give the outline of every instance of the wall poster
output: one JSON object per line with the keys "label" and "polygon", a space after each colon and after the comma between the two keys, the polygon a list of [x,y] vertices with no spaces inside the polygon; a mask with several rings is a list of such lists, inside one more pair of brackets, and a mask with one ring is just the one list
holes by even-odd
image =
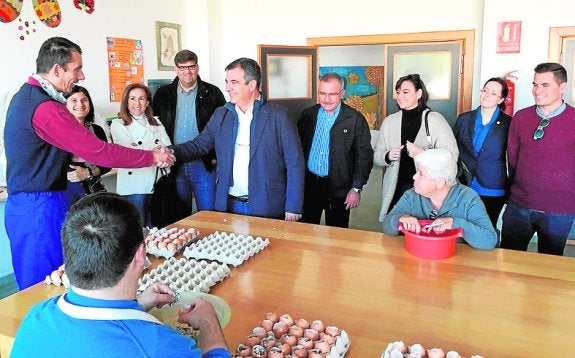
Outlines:
{"label": "wall poster", "polygon": [[109,94],[110,102],[120,102],[124,88],[132,83],[144,83],[144,60],[142,42],[141,40],[107,37],[108,58],[109,78]]}

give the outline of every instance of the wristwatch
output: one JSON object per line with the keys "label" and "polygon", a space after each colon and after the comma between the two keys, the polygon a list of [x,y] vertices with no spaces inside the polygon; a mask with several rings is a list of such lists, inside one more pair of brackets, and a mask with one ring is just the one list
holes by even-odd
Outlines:
{"label": "wristwatch", "polygon": [[361,194],[362,189],[356,188],[352,188],[353,191],[359,194],[360,192]]}

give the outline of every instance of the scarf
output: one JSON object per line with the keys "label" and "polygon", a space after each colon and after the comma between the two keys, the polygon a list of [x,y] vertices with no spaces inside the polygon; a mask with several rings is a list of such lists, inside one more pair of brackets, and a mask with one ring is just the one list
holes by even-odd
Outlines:
{"label": "scarf", "polygon": [[66,103],[66,100],[63,94],[63,93],[57,91],[50,82],[42,77],[38,74],[33,74],[31,77],[37,80],[50,97],[55,100],[61,103]]}

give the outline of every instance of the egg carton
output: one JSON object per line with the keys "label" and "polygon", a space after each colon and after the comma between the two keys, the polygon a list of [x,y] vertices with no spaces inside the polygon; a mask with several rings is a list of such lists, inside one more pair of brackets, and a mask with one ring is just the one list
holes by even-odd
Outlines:
{"label": "egg carton", "polygon": [[279,356],[337,358],[341,358],[345,356],[350,346],[351,342],[346,331],[335,326],[325,326],[321,320],[316,320],[309,323],[306,319],[293,320],[289,314],[280,315],[270,312],[266,316],[245,340],[245,342],[238,345],[234,357],[253,356],[261,356],[267,352],[268,357],[275,356],[270,353],[275,352]]}
{"label": "egg carton", "polygon": [[173,227],[169,229],[165,228],[159,229],[155,227],[149,230],[145,238],[146,252],[157,257],[162,257],[167,259],[174,256],[180,251],[199,237],[199,231],[194,228],[187,228],[189,229]]}
{"label": "egg carton", "polygon": [[[446,353],[440,348],[425,349],[421,344],[415,344],[411,346],[407,346],[403,341],[396,341],[388,344],[384,352],[382,353],[381,358],[418,358],[422,357],[435,358],[465,358],[455,351],[449,351]],[[483,358],[481,355],[474,355],[469,358]]]}
{"label": "egg carton", "polygon": [[172,256],[150,272],[145,274],[138,282],[138,291],[141,292],[156,282],[160,282],[169,285],[171,289],[177,292],[182,291],[194,291],[207,293],[212,286],[221,281],[230,274],[230,270],[227,265],[216,262],[208,262],[204,260],[188,260],[184,258],[177,259]]}
{"label": "egg carton", "polygon": [[237,267],[252,256],[266,248],[270,243],[268,238],[263,239],[260,237],[247,236],[242,234],[230,233],[216,231],[202,239],[197,241],[185,248],[183,256],[190,258],[214,260]]}

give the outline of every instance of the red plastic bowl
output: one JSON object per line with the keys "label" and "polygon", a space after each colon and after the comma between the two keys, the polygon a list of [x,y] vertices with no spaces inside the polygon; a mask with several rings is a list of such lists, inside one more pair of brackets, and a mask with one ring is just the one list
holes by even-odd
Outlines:
{"label": "red plastic bowl", "polygon": [[[463,230],[459,228],[448,230],[441,234],[438,234],[433,231],[427,233],[421,232],[418,234],[404,229],[401,223],[400,224],[399,230],[403,232],[405,236],[405,247],[408,252],[420,258],[440,260],[448,258],[454,255],[457,237],[458,238],[463,236]],[[417,220],[422,227],[434,221],[431,220]]]}

